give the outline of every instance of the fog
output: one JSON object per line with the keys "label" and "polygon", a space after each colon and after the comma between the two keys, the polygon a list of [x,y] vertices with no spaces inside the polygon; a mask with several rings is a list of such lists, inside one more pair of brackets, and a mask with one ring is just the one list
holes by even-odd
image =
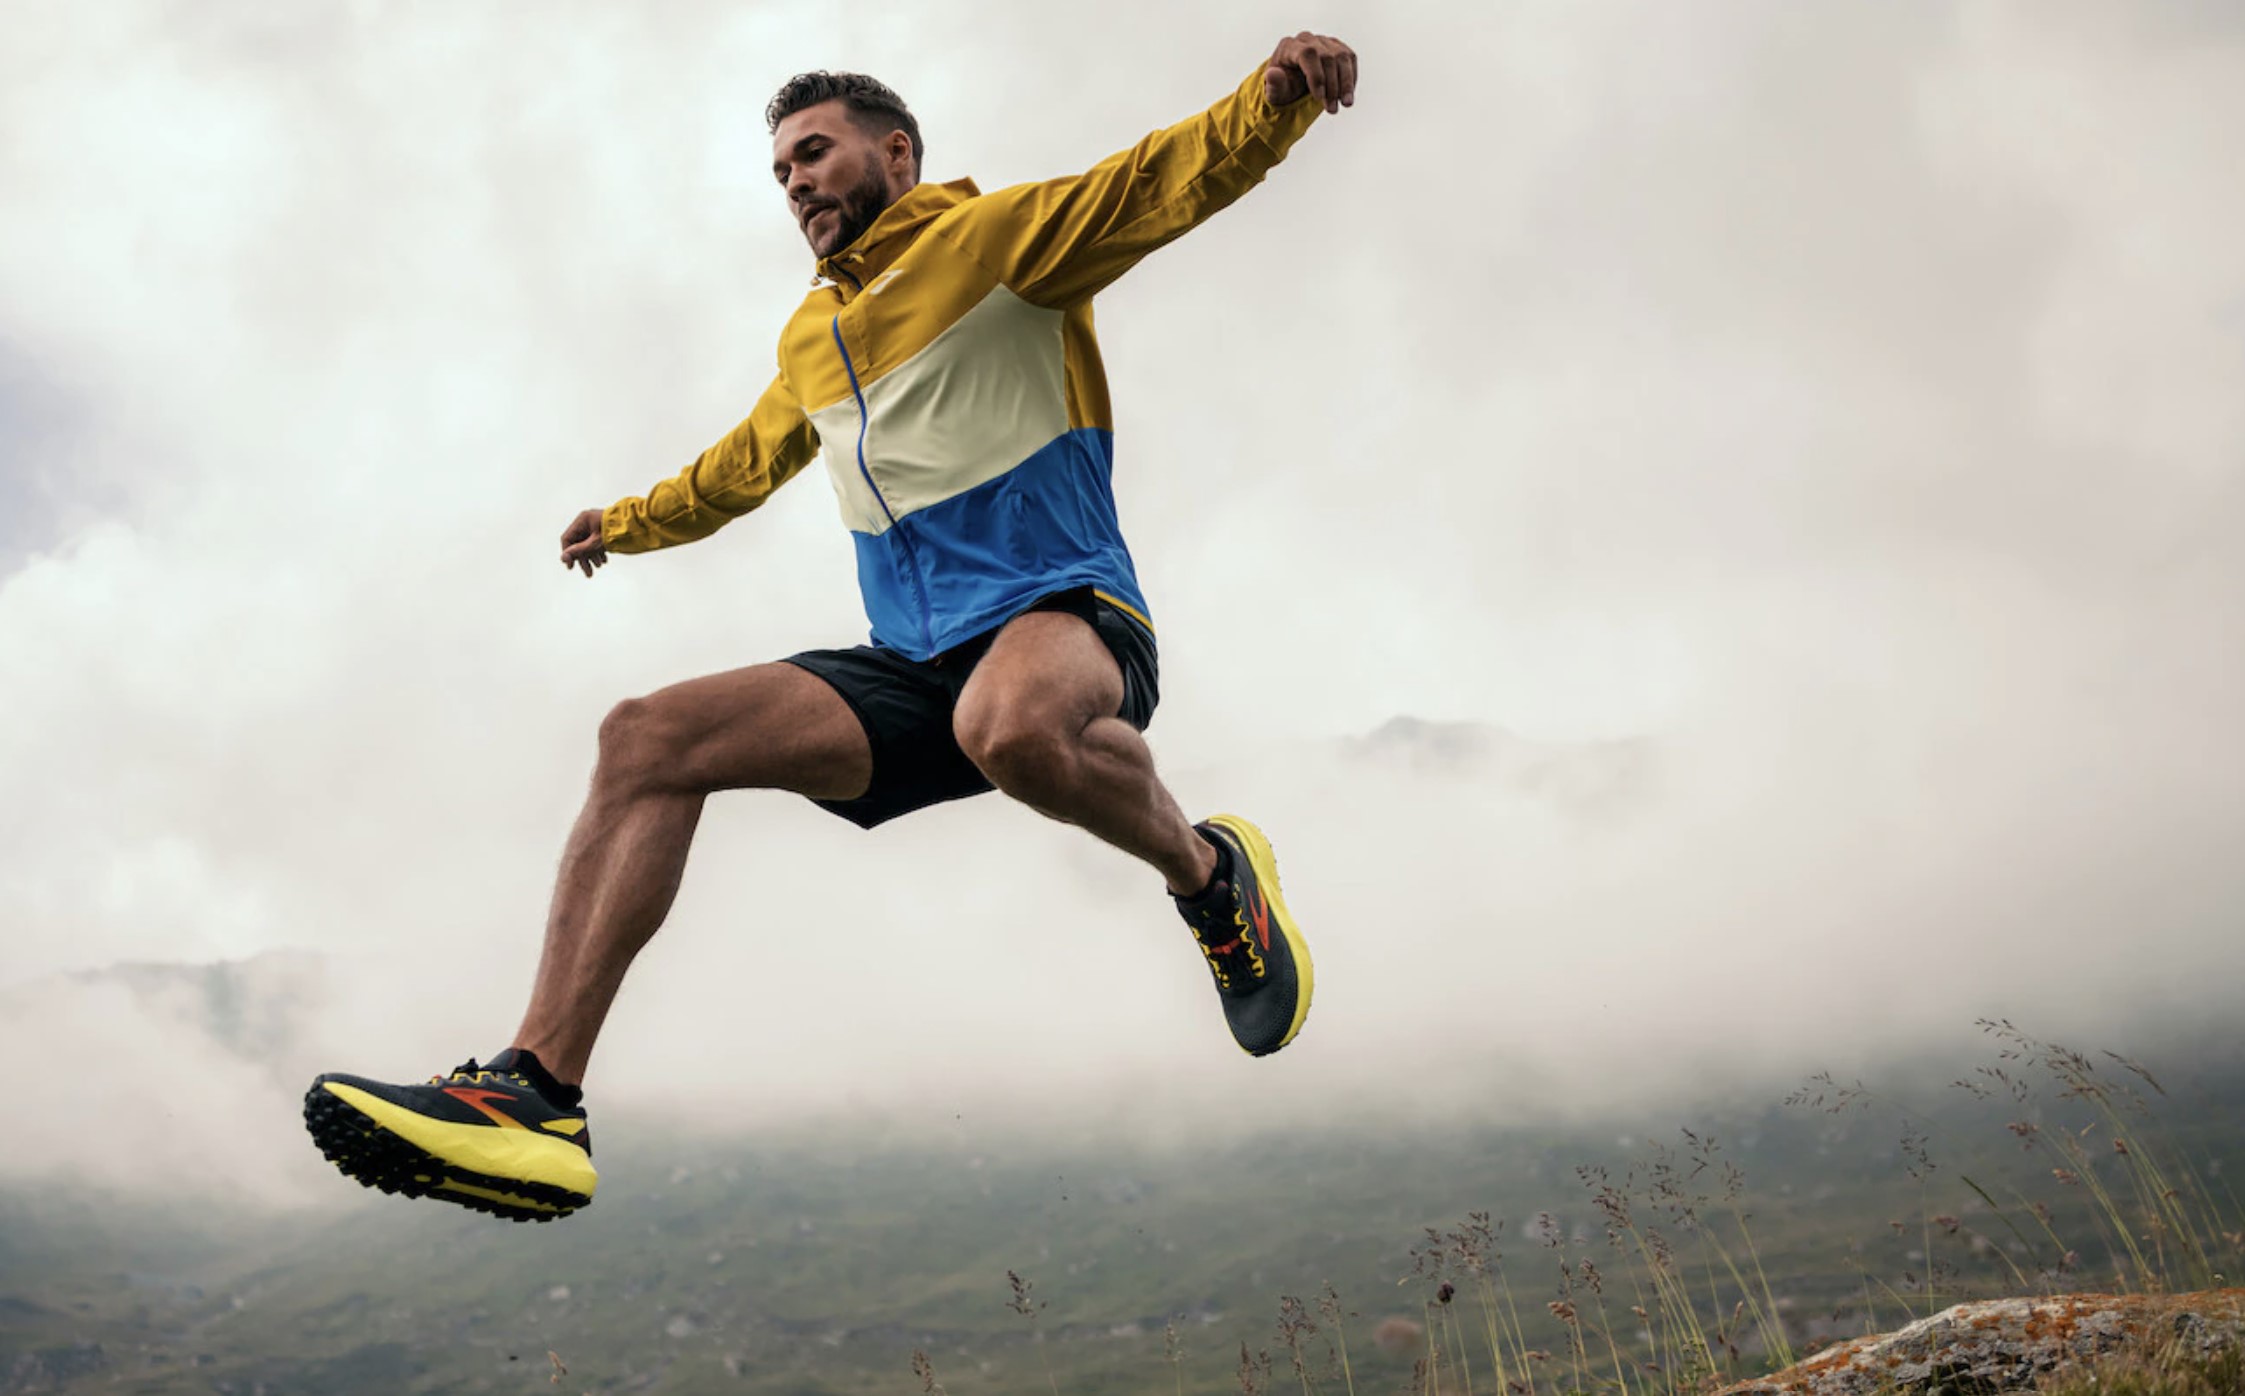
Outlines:
{"label": "fog", "polygon": [[[43,7],[0,59],[0,977],[0,1053],[68,1067],[33,1094],[0,1170],[130,1181],[164,1147],[236,1182],[318,1178],[290,1112],[309,1070],[414,1078],[502,1047],[522,1006],[552,872],[608,705],[683,677],[863,638],[848,543],[815,471],[704,544],[565,575],[553,541],[571,516],[668,476],[747,412],[810,264],[769,180],[763,102],[794,71],[863,68],[902,91],[928,134],[927,177],[1000,185],[1074,170],[1223,95],[1295,28],[1337,32],[1363,55],[1356,108],[1320,122],[1266,185],[1102,296],[1123,515],[1161,632],[1164,702],[1150,736],[1188,809],[1240,808],[1271,831],[1318,961],[1317,1005],[1298,1043],[1260,1063],[1230,1046],[1197,956],[1149,872],[994,795],[865,834],[783,795],[713,801],[675,914],[627,987],[593,1070],[591,1101],[747,1129],[803,1117],[1169,1131],[1351,1120],[1370,1110],[1481,1120],[1670,1104],[1964,1040],[1979,1013],[2113,1042],[2239,1006],[2245,581],[2245,196],[2229,134],[2245,128],[2245,16],[2223,4],[1891,6],[1153,4],[1128,19],[993,1],[882,14],[823,4],[472,12],[430,7]],[[55,977],[123,961],[201,961],[314,951],[287,1043],[249,1063],[115,987]],[[1472,725],[1486,749],[1360,738],[1398,715]]]}

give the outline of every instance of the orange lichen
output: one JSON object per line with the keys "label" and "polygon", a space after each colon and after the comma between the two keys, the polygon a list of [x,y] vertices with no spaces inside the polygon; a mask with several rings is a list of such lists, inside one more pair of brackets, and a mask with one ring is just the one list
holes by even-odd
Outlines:
{"label": "orange lichen", "polygon": [[1904,1342],[1899,1334],[1855,1338],[1835,1345],[1782,1372],[1726,1388],[1718,1396],[1835,1396],[1857,1390],[1877,1372],[1891,1374],[1910,1365],[1985,1361],[2016,1368],[2021,1381],[2159,1330],[2193,1324],[2245,1336],[2245,1288],[2177,1295],[2073,1295],[2040,1300],[2001,1300],[1956,1306],[1929,1324],[1915,1325]]}

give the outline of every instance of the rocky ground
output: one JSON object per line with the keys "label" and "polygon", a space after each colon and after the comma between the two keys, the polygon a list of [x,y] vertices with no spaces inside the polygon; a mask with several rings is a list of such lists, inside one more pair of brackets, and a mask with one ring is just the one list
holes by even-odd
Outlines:
{"label": "rocky ground", "polygon": [[1833,1346],[1780,1373],[1725,1388],[1721,1396],[1938,1396],[1942,1393],[1984,1395],[2029,1390],[2038,1379],[2061,1368],[2084,1364],[2128,1346],[2175,1346],[2198,1355],[2245,1342],[2245,1288],[2176,1295],[2083,1294],[2042,1299],[2002,1299],[1961,1304],[1890,1334],[1865,1337]]}

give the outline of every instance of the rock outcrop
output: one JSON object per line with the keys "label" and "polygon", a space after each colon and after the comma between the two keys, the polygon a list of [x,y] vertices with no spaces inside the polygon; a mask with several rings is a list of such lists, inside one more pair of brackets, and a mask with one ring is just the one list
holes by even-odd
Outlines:
{"label": "rock outcrop", "polygon": [[1963,1303],[1887,1335],[1865,1337],[1834,1345],[1777,1374],[1725,1387],[1719,1396],[1910,1396],[1968,1392],[1980,1396],[2027,1390],[2040,1377],[2061,1367],[2085,1364],[2125,1346],[2175,1344],[2200,1354],[2245,1343],[2245,1288],[2175,1295],[2084,1294],[2040,1299],[2017,1298]]}

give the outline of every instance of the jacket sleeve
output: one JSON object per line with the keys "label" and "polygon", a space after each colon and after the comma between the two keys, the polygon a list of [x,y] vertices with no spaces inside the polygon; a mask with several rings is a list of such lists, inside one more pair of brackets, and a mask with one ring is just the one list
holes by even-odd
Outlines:
{"label": "jacket sleeve", "polygon": [[601,536],[607,548],[618,553],[636,553],[698,540],[758,506],[816,456],[819,446],[816,432],[802,408],[781,379],[776,378],[747,418],[677,475],[656,485],[643,497],[625,498],[605,509]]}
{"label": "jacket sleeve", "polygon": [[989,195],[978,254],[1007,287],[1033,304],[1062,309],[1089,299],[1145,256],[1213,216],[1259,183],[1308,129],[1323,108],[1306,96],[1282,108],[1272,108],[1265,93],[1262,65],[1235,90],[1201,114],[1151,135],[1079,175],[1004,189]]}

